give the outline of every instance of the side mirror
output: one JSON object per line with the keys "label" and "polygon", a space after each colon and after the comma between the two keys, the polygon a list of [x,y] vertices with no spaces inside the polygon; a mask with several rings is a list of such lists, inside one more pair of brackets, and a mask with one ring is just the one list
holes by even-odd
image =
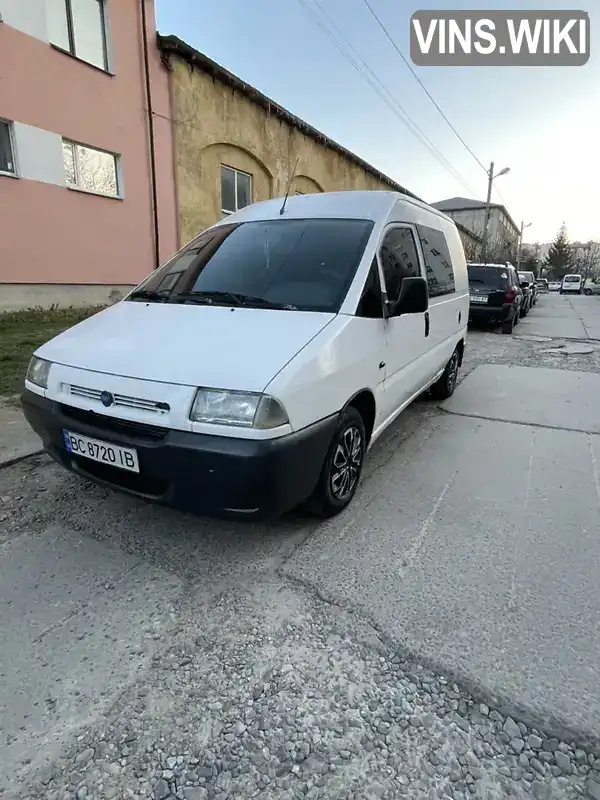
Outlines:
{"label": "side mirror", "polygon": [[520,286],[522,289],[528,288],[529,284],[528,282],[522,282],[521,281]]}
{"label": "side mirror", "polygon": [[398,300],[394,303],[388,303],[389,315],[394,316],[423,313],[428,310],[428,285],[426,279],[419,277],[409,277],[402,280],[400,292]]}

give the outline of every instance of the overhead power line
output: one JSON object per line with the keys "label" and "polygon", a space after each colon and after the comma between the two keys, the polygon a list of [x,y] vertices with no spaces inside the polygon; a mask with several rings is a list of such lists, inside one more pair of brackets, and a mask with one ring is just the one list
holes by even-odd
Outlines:
{"label": "overhead power line", "polygon": [[390,109],[400,120],[430,151],[451,174],[463,186],[470,192],[476,194],[475,190],[468,183],[414,121],[376,75],[319,4],[315,0],[315,4],[330,24],[354,54],[356,58],[349,54],[344,47],[334,36],[306,0],[297,0],[301,5],[366,82],[373,88]]}
{"label": "overhead power line", "polygon": [[451,129],[462,144],[483,170],[487,172],[487,168],[481,161],[469,146],[450,121],[446,115],[427,88],[423,83],[414,69],[386,28],[368,0],[363,0],[371,14],[409,70],[447,124]]}

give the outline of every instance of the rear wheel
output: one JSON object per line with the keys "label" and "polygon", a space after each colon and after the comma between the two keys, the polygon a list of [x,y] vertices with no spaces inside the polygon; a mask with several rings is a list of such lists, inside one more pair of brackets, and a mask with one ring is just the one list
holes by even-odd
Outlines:
{"label": "rear wheel", "polygon": [[367,444],[364,422],[359,412],[350,405],[341,413],[338,425],[323,465],[317,486],[310,501],[311,511],[321,517],[330,517],[340,512],[349,505],[355,494],[360,479]]}
{"label": "rear wheel", "polygon": [[592,293],[591,289],[587,288],[588,289],[584,289],[584,294],[589,296],[589,295],[593,294]]}
{"label": "rear wheel", "polygon": [[460,357],[458,349],[456,349],[446,366],[442,375],[435,384],[432,385],[430,391],[432,397],[437,400],[443,400],[449,398],[454,392],[456,388],[460,363]]}
{"label": "rear wheel", "polygon": [[515,317],[511,317],[502,323],[502,334],[512,334],[515,323]]}

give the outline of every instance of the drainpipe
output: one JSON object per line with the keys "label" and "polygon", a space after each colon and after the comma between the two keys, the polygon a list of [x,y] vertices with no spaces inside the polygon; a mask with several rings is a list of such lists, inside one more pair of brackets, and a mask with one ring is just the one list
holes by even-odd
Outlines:
{"label": "drainpipe", "polygon": [[160,263],[158,204],[156,170],[154,116],[152,100],[147,29],[146,6],[146,0],[140,0],[142,29],[142,36],[145,80],[145,87],[147,104],[151,178],[153,223],[154,233],[154,269],[158,269]]}

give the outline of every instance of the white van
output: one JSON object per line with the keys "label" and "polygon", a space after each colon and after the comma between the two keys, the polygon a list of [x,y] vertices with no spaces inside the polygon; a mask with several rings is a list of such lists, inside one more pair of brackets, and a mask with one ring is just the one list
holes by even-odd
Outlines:
{"label": "white van", "polygon": [[574,293],[581,294],[583,286],[582,283],[582,276],[578,274],[568,274],[563,277],[560,292],[562,294],[571,292]]}
{"label": "white van", "polygon": [[439,212],[400,193],[373,191],[301,195],[258,203],[227,217],[199,235],[121,301],[55,337],[36,351],[27,373],[22,403],[29,423],[42,438],[47,451],[65,467],[95,481],[161,503],[204,513],[252,517],[277,516],[309,499],[320,515],[333,515],[348,505],[356,491],[366,451],[410,402],[430,387],[436,399],[452,395],[464,350],[469,309],[467,269],[461,241],[453,221]]}

